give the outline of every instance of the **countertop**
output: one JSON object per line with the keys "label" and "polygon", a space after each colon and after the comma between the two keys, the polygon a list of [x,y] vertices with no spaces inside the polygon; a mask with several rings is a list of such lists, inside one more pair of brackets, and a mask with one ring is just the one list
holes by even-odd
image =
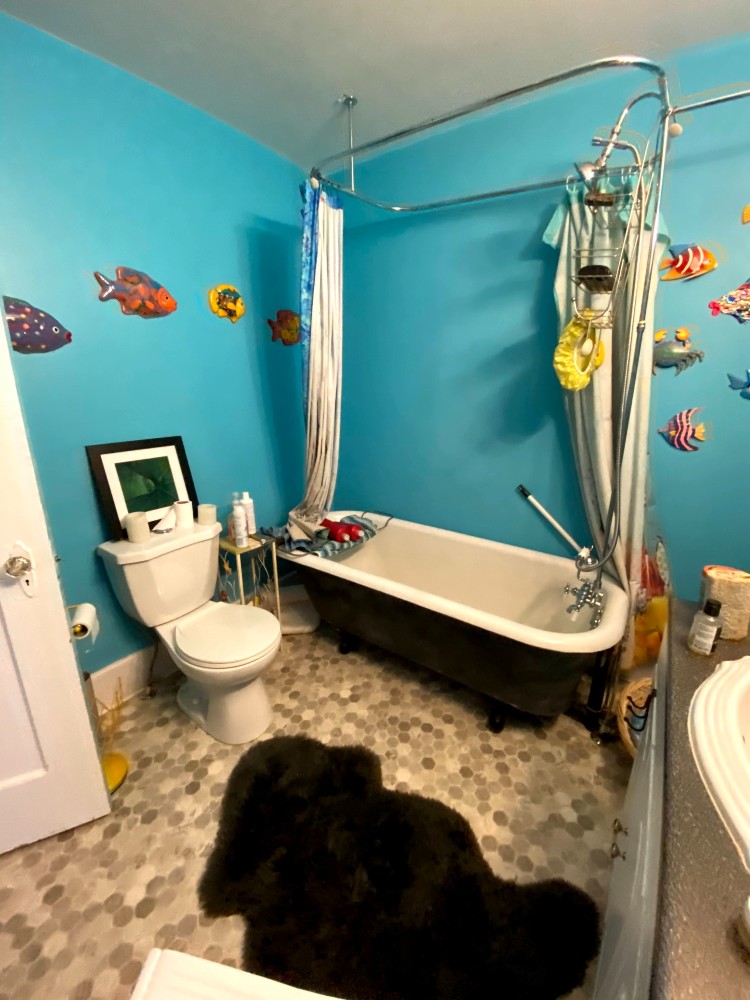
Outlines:
{"label": "countertop", "polygon": [[686,646],[687,633],[697,605],[673,600],[670,612],[665,775],[660,906],[657,921],[651,1000],[750,1000],[750,957],[736,940],[735,922],[742,905],[750,892],[750,874],[746,871],[735,848],[706,791],[695,764],[688,737],[687,720],[692,694],[719,662],[750,655],[750,640],[718,642],[715,655],[707,657],[691,653]]}

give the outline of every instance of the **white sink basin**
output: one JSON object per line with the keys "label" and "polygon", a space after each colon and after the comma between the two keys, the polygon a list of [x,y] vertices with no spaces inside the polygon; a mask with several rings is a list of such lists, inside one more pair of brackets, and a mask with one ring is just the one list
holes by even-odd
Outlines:
{"label": "white sink basin", "polygon": [[750,655],[741,659],[720,663],[694,694],[690,707],[688,725],[692,751],[703,781],[716,808],[740,853],[746,869],[750,872]]}

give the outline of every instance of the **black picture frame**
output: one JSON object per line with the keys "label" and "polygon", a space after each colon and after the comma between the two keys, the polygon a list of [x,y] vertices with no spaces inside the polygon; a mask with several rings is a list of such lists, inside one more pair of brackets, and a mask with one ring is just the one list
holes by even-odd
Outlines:
{"label": "black picture frame", "polygon": [[198,500],[182,438],[175,436],[91,445],[85,448],[98,500],[112,538],[118,540],[125,538],[124,519],[127,514],[137,510],[146,512],[151,528],[161,519],[176,500],[189,500],[193,507],[193,517],[197,516]]}

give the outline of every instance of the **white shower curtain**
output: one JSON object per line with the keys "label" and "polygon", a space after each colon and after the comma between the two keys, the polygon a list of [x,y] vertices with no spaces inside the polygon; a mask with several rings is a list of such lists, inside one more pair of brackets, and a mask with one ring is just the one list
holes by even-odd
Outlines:
{"label": "white shower curtain", "polygon": [[[568,203],[560,206],[543,239],[561,251],[555,281],[555,295],[562,330],[574,315],[574,276],[582,263],[598,263],[625,242],[626,259],[630,262],[624,287],[612,312],[612,327],[602,328],[605,359],[602,367],[593,374],[589,386],[579,391],[564,391],[577,470],[592,539],[599,557],[605,552],[604,526],[612,493],[615,437],[623,391],[627,345],[634,336],[644,291],[648,283],[649,303],[622,466],[620,508],[620,533],[608,571],[621,581],[631,600],[631,615],[636,609],[642,582],[641,566],[648,473],[648,433],[653,351],[653,307],[661,253],[656,253],[652,274],[647,274],[651,229],[626,225],[627,213],[620,207],[598,208],[596,214],[584,203],[585,188],[580,183],[569,189]],[[593,247],[603,255],[580,258]],[[660,234],[660,249],[668,240]],[[640,253],[635,242],[641,237]],[[601,303],[593,300],[594,309]]]}
{"label": "white shower curtain", "polygon": [[315,228],[312,238],[318,238],[312,294],[306,390],[306,484],[304,498],[289,514],[289,531],[294,539],[311,537],[332,506],[337,477],[340,431],[343,309],[343,211],[324,190],[319,195]]}

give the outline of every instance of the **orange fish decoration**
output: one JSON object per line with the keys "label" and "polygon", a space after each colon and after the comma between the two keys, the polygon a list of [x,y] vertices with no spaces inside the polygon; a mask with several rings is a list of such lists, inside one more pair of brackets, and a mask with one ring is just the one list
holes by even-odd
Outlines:
{"label": "orange fish decoration", "polygon": [[746,204],[743,209],[741,219],[742,217],[742,223],[746,224],[750,223],[750,204]]}
{"label": "orange fish decoration", "polygon": [[267,322],[272,331],[272,341],[281,340],[285,346],[293,345],[299,342],[300,338],[300,317],[298,313],[290,310],[277,310],[276,320],[267,319]]}
{"label": "orange fish decoration", "polygon": [[717,261],[715,255],[705,247],[697,244],[685,244],[669,246],[670,257],[665,258],[660,265],[660,270],[667,270],[661,277],[662,281],[683,279],[688,280],[709,272],[717,267]]}
{"label": "orange fish decoration", "polygon": [[144,318],[158,318],[172,313],[177,307],[177,302],[164,287],[145,273],[128,267],[121,266],[116,268],[116,279],[109,279],[97,271],[93,274],[101,288],[99,295],[101,302],[116,298],[124,315],[138,315]]}

